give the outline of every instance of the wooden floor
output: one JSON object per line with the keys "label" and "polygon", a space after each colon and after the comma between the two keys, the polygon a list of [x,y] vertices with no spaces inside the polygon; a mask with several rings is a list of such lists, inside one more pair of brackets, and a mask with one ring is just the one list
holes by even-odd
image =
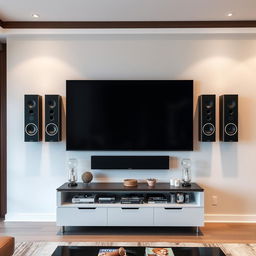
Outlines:
{"label": "wooden floor", "polygon": [[256,224],[248,224],[208,223],[204,226],[198,236],[192,229],[166,229],[156,228],[152,229],[142,228],[129,229],[125,228],[120,228],[116,229],[110,228],[104,228],[74,229],[70,229],[63,235],[59,232],[59,228],[52,222],[4,222],[0,221],[0,236],[14,236],[17,242],[24,242],[28,241],[33,242],[37,241],[54,242],[157,242],[208,243],[256,243]]}

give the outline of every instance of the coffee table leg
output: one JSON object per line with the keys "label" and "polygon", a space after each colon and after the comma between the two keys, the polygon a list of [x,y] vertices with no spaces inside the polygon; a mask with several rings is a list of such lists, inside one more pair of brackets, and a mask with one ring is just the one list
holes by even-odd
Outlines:
{"label": "coffee table leg", "polygon": [[196,230],[197,235],[199,232],[199,227],[197,225]]}

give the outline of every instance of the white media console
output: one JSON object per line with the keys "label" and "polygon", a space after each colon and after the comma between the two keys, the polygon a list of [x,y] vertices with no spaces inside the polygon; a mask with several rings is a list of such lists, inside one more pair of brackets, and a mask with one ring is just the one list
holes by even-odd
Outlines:
{"label": "white media console", "polygon": [[[94,183],[88,184],[80,183],[75,187],[70,187],[66,183],[57,189],[57,225],[61,227],[64,233],[65,226],[140,226],[177,227],[181,226],[186,227],[195,227],[197,228],[204,225],[204,190],[194,182],[190,187],[172,187],[167,183],[157,183],[154,187],[150,187],[145,184],[139,184],[135,187],[124,187],[122,183]],[[92,203],[72,203],[72,198],[76,195],[94,195],[96,200]],[[138,196],[145,198],[142,203],[121,203],[120,198]],[[104,203],[97,201],[100,196],[115,197],[115,201],[111,203]],[[149,203],[148,197],[166,197],[166,202]],[[176,200],[178,194],[182,196],[188,195],[187,200],[182,203],[177,203]]]}

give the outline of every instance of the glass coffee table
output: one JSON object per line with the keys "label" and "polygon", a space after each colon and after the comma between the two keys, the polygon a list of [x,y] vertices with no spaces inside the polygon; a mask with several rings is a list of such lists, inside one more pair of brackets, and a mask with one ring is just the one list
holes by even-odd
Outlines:
{"label": "glass coffee table", "polygon": [[[52,255],[53,256],[97,256],[100,249],[110,249],[115,248],[113,249],[117,249],[120,247],[100,247],[94,246],[90,247],[84,246],[58,246]],[[173,251],[174,256],[225,256],[225,255],[220,248],[216,247],[171,247]],[[127,255],[128,256],[145,256],[145,247],[123,247],[126,249]]]}

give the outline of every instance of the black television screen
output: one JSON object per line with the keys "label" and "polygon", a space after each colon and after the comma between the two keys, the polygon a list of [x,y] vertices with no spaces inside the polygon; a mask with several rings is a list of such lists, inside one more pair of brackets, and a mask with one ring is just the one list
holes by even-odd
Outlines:
{"label": "black television screen", "polygon": [[67,114],[66,118],[67,138],[66,146],[67,150],[154,150],[173,151],[180,150],[186,151],[193,150],[193,80],[69,80],[66,87],[67,105]]}

